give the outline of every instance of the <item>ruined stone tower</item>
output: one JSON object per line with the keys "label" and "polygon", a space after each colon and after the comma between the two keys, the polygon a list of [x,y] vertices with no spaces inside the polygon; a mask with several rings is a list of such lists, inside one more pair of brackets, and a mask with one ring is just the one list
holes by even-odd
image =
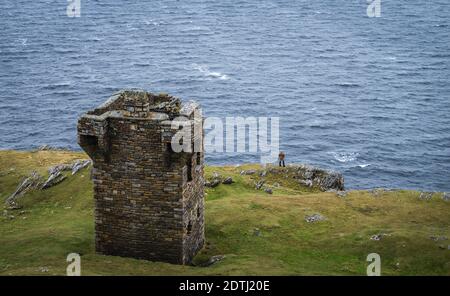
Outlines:
{"label": "ruined stone tower", "polygon": [[[82,116],[78,123],[78,143],[93,160],[93,174],[95,209],[95,234],[96,252],[108,255],[114,255],[181,264],[188,264],[204,244],[204,203],[203,152],[173,152],[171,143],[172,137],[177,131],[171,128],[172,119],[177,118],[189,125],[200,124],[202,132],[202,119],[194,118],[200,107],[194,103],[183,104],[176,98],[166,95],[156,95],[139,90],[125,90],[113,95],[107,102]],[[192,132],[192,145],[196,141],[203,147],[203,135]]]}

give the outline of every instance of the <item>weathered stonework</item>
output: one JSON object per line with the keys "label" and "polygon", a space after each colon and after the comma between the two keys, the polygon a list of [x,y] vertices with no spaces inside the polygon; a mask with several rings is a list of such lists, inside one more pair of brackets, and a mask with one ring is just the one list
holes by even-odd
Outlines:
{"label": "weathered stonework", "polygon": [[[93,176],[95,205],[95,235],[96,251],[105,254],[181,264],[189,264],[204,243],[204,201],[203,152],[188,152],[175,153],[171,148],[171,138],[178,131],[171,128],[171,120],[181,115],[194,131],[194,111],[199,110],[199,106],[194,103],[183,104],[176,98],[166,95],[156,95],[139,90],[126,90],[113,95],[107,102],[82,116],[78,123],[78,143],[93,160]],[[197,141],[203,146],[202,134],[192,138],[192,142]]]}

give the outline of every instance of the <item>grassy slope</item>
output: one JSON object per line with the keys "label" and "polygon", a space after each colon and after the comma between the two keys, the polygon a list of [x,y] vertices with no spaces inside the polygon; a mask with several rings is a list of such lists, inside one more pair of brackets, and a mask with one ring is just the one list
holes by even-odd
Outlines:
{"label": "grassy slope", "polygon": [[[253,176],[240,176],[238,172],[244,168],[227,167],[207,167],[207,176],[215,171],[224,176],[232,176],[237,182],[231,185],[221,185],[207,191],[206,204],[206,229],[207,245],[194,261],[201,262],[213,255],[226,254],[225,260],[209,267],[182,266],[94,254],[94,242],[92,185],[89,179],[89,169],[85,169],[56,186],[45,191],[28,193],[21,202],[24,206],[23,210],[8,211],[7,216],[14,215],[14,220],[0,215],[0,274],[65,274],[67,254],[74,252],[82,255],[82,274],[87,275],[174,275],[179,274],[200,275],[204,274],[223,275],[281,275],[288,274],[329,275],[364,275],[367,266],[366,257],[371,252],[380,253],[382,261],[382,275],[420,274],[435,275],[450,275],[450,250],[446,249],[450,241],[432,241],[430,235],[441,235],[450,237],[450,203],[442,200],[437,193],[431,201],[418,200],[418,192],[408,191],[387,192],[376,197],[365,191],[354,191],[344,198],[339,198],[333,193],[307,192],[287,181],[268,176],[268,185],[276,181],[281,184],[281,188],[274,188],[273,196],[253,189]],[[82,153],[49,151],[33,152],[0,151],[0,201],[4,201],[15,189],[21,177],[30,173],[34,169],[45,175],[48,166],[87,157]],[[325,222],[305,223],[304,216],[318,212],[328,218]],[[391,234],[380,241],[369,240],[370,236],[381,232]],[[261,235],[255,235],[255,228],[259,228]],[[41,267],[47,268],[49,273],[42,273]]]}

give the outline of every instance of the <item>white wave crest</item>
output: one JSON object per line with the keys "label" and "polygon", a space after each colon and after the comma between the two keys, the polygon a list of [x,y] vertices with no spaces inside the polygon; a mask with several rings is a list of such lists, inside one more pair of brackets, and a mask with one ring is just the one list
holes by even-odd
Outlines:
{"label": "white wave crest", "polygon": [[370,164],[361,164],[356,166],[359,166],[357,167],[364,168],[370,166]]}
{"label": "white wave crest", "polygon": [[335,160],[336,160],[343,163],[355,161],[359,155],[359,153],[355,152],[333,152],[332,154]]}
{"label": "white wave crest", "polygon": [[193,64],[194,69],[198,70],[206,76],[208,77],[217,78],[221,80],[228,80],[229,78],[229,76],[220,72],[210,71],[209,67],[205,65],[201,65]]}

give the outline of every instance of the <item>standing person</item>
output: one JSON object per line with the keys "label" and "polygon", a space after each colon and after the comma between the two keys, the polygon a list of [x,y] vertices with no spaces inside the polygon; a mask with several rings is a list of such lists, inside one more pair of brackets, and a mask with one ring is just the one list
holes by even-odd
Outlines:
{"label": "standing person", "polygon": [[279,156],[279,164],[280,168],[281,166],[285,167],[285,153],[282,151],[280,151]]}

